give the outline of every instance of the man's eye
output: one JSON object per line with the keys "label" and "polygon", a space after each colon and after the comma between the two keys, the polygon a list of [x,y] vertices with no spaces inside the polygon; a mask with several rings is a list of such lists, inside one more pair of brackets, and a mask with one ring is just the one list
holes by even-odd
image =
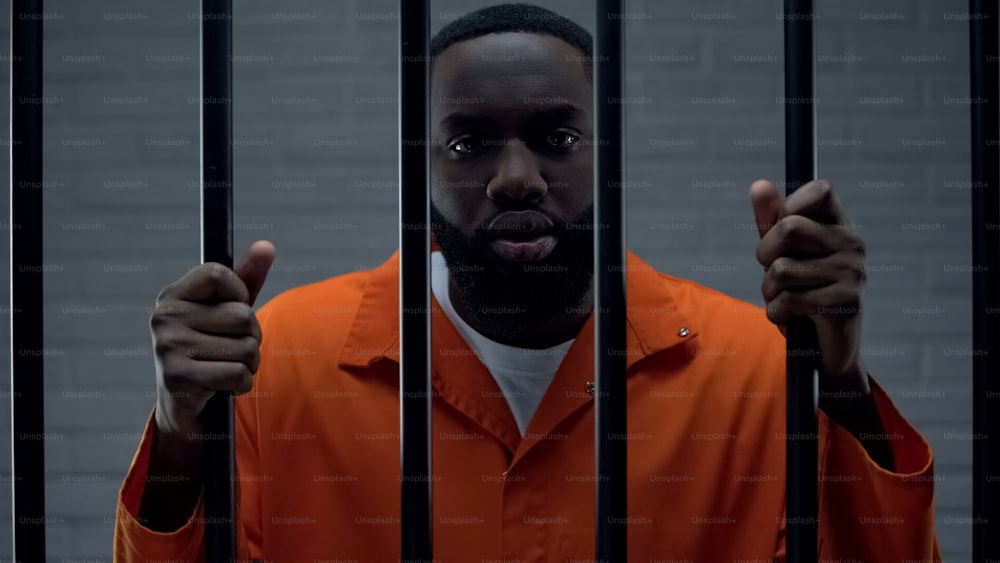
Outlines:
{"label": "man's eye", "polygon": [[465,136],[454,141],[449,147],[451,151],[461,155],[469,155],[474,153],[477,149],[481,147],[482,143],[478,138],[470,136]]}
{"label": "man's eye", "polygon": [[547,135],[547,142],[553,146],[559,148],[568,148],[574,145],[578,141],[578,137],[566,131],[556,131]]}

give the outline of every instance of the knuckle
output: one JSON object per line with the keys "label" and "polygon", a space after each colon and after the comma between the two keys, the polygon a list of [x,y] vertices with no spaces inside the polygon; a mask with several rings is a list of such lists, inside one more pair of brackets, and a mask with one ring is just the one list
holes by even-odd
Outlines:
{"label": "knuckle", "polygon": [[256,339],[251,336],[245,336],[240,339],[240,344],[239,348],[241,357],[244,359],[251,359],[259,354],[259,345]]}
{"label": "knuckle", "polygon": [[257,341],[258,348],[262,342],[263,338],[263,333],[262,328],[258,320],[255,315],[251,317],[251,332]]}
{"label": "knuckle", "polygon": [[855,236],[852,247],[854,252],[862,256],[866,256],[866,246],[863,240]]}
{"label": "knuckle", "polygon": [[757,262],[765,266],[767,266],[764,255],[763,250],[763,245],[758,245],[756,249],[756,253],[755,254]]}
{"label": "knuckle", "polygon": [[793,216],[786,216],[779,220],[775,227],[780,240],[786,240],[795,235],[796,230],[794,222],[791,218]]}
{"label": "knuckle", "polygon": [[232,326],[234,330],[236,330],[251,335],[254,321],[253,312],[249,305],[239,302],[229,302],[224,305],[222,310],[228,324]]}
{"label": "knuckle", "polygon": [[172,294],[173,295],[179,282],[175,281],[170,283],[163,287],[157,295],[156,300],[157,304],[164,300],[169,299]]}
{"label": "knuckle", "polygon": [[159,313],[158,309],[154,309],[150,316],[149,321],[149,325],[152,330],[157,330],[166,324],[167,318]]}
{"label": "knuckle", "polygon": [[780,309],[778,304],[775,299],[767,304],[765,308],[767,319],[774,323],[780,322],[781,319],[780,314]]}
{"label": "knuckle", "polygon": [[787,281],[790,276],[791,266],[791,260],[786,257],[779,257],[772,262],[769,272],[774,280],[779,283]]}
{"label": "knuckle", "polygon": [[253,354],[250,358],[247,366],[251,374],[255,374],[259,371],[261,357],[260,356],[259,351]]}
{"label": "knuckle", "polygon": [[802,233],[808,219],[800,215],[787,215],[779,221],[782,236],[786,238],[791,238],[799,236]]}
{"label": "knuckle", "polygon": [[234,389],[237,392],[241,394],[249,393],[253,389],[254,380],[252,372],[244,366],[244,370],[239,375],[239,379]]}
{"label": "knuckle", "polygon": [[164,387],[169,391],[173,391],[177,388],[178,384],[187,378],[187,370],[182,369],[178,362],[164,362],[162,369],[162,378]]}
{"label": "knuckle", "polygon": [[154,330],[170,324],[174,321],[179,319],[182,321],[189,317],[192,311],[190,306],[181,301],[167,299],[158,301],[150,316],[150,325]]}
{"label": "knuckle", "polygon": [[157,356],[161,358],[168,359],[174,356],[180,348],[182,337],[177,330],[166,330],[161,332],[154,337],[154,351]]}
{"label": "knuckle", "polygon": [[239,391],[249,384],[252,385],[252,375],[246,365],[237,363],[238,364],[233,364],[234,368],[227,379],[227,389],[233,391]]}
{"label": "knuckle", "polygon": [[239,306],[238,312],[241,324],[241,328],[245,330],[247,334],[253,334],[253,330],[256,324],[256,319],[255,314],[251,306],[245,303],[240,303]]}
{"label": "knuckle", "polygon": [[228,268],[221,264],[216,262],[210,262],[202,265],[199,269],[199,275],[212,285],[216,287],[224,285],[228,278]]}
{"label": "knuckle", "polygon": [[842,295],[840,301],[843,305],[845,307],[852,311],[856,312],[860,308],[861,302],[861,296],[857,291],[851,290],[845,290]]}
{"label": "knuckle", "polygon": [[864,283],[867,279],[867,273],[863,264],[862,265],[858,265],[851,268],[851,281],[858,283]]}
{"label": "knuckle", "polygon": [[160,338],[155,338],[154,341],[154,351],[155,355],[161,358],[165,358],[170,356],[174,348],[174,346],[166,341],[166,339]]}
{"label": "knuckle", "polygon": [[775,321],[784,321],[789,314],[789,308],[791,304],[789,299],[790,295],[787,291],[782,291],[772,300],[771,305]]}

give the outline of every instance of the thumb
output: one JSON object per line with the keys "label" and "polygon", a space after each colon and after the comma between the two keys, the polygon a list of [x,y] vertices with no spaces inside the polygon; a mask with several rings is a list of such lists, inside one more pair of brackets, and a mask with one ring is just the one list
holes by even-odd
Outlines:
{"label": "thumb", "polygon": [[235,267],[234,271],[247,287],[249,294],[249,305],[253,305],[259,292],[263,286],[276,253],[274,245],[270,241],[263,240],[252,243],[247,253]]}
{"label": "thumb", "polygon": [[780,195],[771,183],[766,180],[757,180],[751,185],[750,192],[757,228],[761,239],[774,226],[779,219],[787,215],[783,201]]}

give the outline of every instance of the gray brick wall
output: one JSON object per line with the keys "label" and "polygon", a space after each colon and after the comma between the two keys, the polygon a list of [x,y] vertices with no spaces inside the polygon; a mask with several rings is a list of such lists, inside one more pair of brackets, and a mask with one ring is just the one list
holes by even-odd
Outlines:
{"label": "gray brick wall", "polygon": [[[198,262],[198,5],[195,0],[48,0],[45,54],[45,133],[46,262],[60,269],[46,277],[46,346],[58,352],[46,361],[46,428],[60,437],[47,443],[49,561],[110,561],[114,499],[155,394],[147,318],[158,290]],[[866,300],[864,345],[867,365],[937,450],[937,528],[948,561],[969,561],[972,528],[961,519],[971,514],[971,443],[951,436],[971,429],[970,278],[955,267],[969,265],[968,106],[952,99],[968,96],[967,23],[951,0],[843,0],[820,3],[817,23],[819,174],[832,180],[852,222],[868,244],[870,272]],[[239,0],[235,20],[236,243],[239,252],[258,237],[275,241],[279,256],[259,302],[289,288],[380,263],[396,246],[396,5],[395,1]],[[761,304],[748,186],[757,177],[780,179],[783,171],[780,1],[635,0],[629,3],[628,95],[643,98],[628,107],[629,246],[659,269]],[[449,0],[433,5],[435,30],[468,9],[494,2]],[[541,2],[594,29],[591,3],[562,0]],[[9,471],[9,406],[0,402],[0,467]],[[9,18],[0,18],[3,78],[9,78]],[[10,490],[0,489],[0,525],[10,529]],[[11,539],[0,533],[0,557],[10,557]],[[4,348],[1,379],[7,377],[10,350]]]}

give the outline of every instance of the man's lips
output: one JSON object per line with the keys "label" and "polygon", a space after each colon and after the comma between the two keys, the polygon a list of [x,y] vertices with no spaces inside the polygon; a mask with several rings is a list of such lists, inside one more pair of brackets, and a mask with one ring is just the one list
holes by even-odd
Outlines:
{"label": "man's lips", "polygon": [[533,239],[527,240],[495,239],[489,244],[496,254],[509,261],[516,262],[528,262],[541,260],[550,254],[557,244],[557,239],[551,235],[544,235]]}
{"label": "man's lips", "polygon": [[496,254],[507,261],[516,262],[528,262],[541,260],[550,254],[557,244],[557,238],[553,236],[554,224],[548,217],[537,211],[507,211],[496,217],[487,225],[486,230],[490,239],[489,245]]}
{"label": "man's lips", "polygon": [[500,240],[527,241],[536,239],[544,235],[550,235],[554,227],[553,222],[545,215],[536,211],[510,211],[500,214],[487,225],[486,230],[491,240]]}

